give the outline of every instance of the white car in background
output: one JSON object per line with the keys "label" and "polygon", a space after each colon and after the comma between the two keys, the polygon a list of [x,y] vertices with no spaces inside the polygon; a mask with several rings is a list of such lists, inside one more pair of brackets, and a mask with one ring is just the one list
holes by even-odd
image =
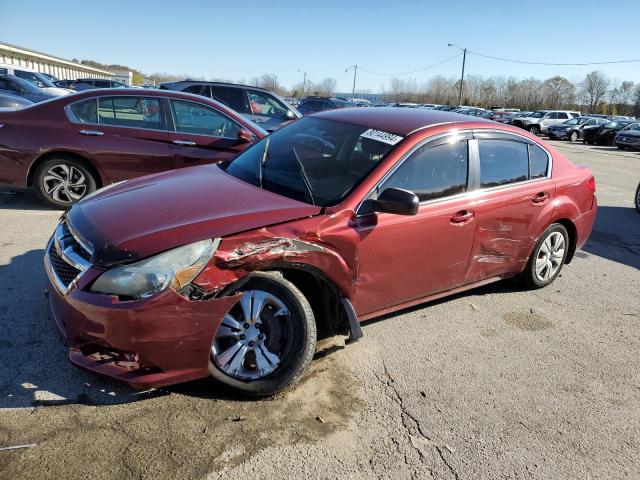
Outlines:
{"label": "white car in background", "polygon": [[54,85],[50,78],[40,72],[35,71],[26,67],[7,64],[0,64],[0,74],[5,74],[14,75],[19,78],[26,80],[45,91],[47,93],[52,95],[61,96],[67,95],[74,92],[71,90],[58,87]]}
{"label": "white car in background", "polygon": [[538,110],[529,116],[520,118],[514,119],[512,124],[529,131],[534,134],[546,133],[549,126],[558,125],[570,119],[582,116],[580,112],[559,110]]}

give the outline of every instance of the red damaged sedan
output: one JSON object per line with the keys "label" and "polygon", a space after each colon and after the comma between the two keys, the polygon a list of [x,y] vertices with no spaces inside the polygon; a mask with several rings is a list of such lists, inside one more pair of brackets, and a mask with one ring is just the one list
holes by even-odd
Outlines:
{"label": "red damaged sedan", "polygon": [[268,136],[229,161],[148,176],[105,188],[79,202],[62,218],[46,249],[45,264],[50,284],[49,297],[56,322],[70,348],[70,360],[78,366],[143,389],[210,376],[242,391],[257,395],[271,394],[298,380],[312,358],[317,339],[336,334],[348,335],[352,341],[361,337],[360,321],[510,277],[519,277],[528,288],[549,286],[590,235],[597,209],[594,178],[588,168],[577,166],[535,136],[516,128],[458,114],[410,109],[343,109],[309,116]]}
{"label": "red damaged sedan", "polygon": [[108,89],[88,91],[37,104],[21,109],[0,112],[0,182],[19,187],[33,186],[39,197],[46,203],[57,208],[66,208],[100,187],[139,176],[194,165],[217,162],[228,159],[245,149],[252,140],[266,136],[265,131],[220,103],[200,96],[177,92],[135,89]]}

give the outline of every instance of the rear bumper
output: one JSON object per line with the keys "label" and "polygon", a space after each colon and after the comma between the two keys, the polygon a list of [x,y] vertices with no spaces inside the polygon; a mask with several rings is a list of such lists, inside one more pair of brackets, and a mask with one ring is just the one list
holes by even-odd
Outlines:
{"label": "rear bumper", "polygon": [[594,195],[591,209],[573,221],[576,227],[576,249],[582,248],[588,239],[592,231],[597,213],[598,206],[597,201],[597,197]]}
{"label": "rear bumper", "polygon": [[[48,282],[49,299],[54,319],[66,344],[70,348],[69,359],[76,366],[123,382],[136,389],[154,388],[207,377],[211,343],[216,331],[224,316],[238,300],[239,296],[235,296],[203,301],[190,301],[170,289],[148,299],[129,301],[120,301],[114,297],[92,293],[81,290],[89,281],[82,279],[77,288],[66,295],[61,293],[49,277]],[[89,270],[85,277],[91,276]]]}

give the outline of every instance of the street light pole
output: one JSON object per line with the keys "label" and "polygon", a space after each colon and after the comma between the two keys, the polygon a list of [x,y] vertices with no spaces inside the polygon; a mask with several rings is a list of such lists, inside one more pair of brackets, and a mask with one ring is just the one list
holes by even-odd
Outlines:
{"label": "street light pole", "polygon": [[462,71],[459,89],[459,99],[458,106],[461,106],[462,104],[463,87],[464,77],[466,58],[467,49],[459,46],[458,45],[449,43],[448,45],[449,47],[454,46],[461,50],[463,53]]}
{"label": "street light pole", "polygon": [[349,67],[345,70],[345,73],[349,71],[349,70],[353,68],[354,70],[353,84],[352,91],[352,99],[355,98],[355,91],[357,72],[358,66],[356,63],[356,65]]}
{"label": "street light pole", "polygon": [[305,95],[305,88],[306,84],[307,72],[298,69],[297,72],[302,73],[303,73],[303,80],[302,93],[302,97],[306,96]]}

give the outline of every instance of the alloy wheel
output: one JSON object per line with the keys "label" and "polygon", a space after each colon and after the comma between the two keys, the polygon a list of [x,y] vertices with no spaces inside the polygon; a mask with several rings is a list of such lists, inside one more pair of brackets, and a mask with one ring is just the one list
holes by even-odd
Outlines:
{"label": "alloy wheel", "polygon": [[88,182],[87,178],[83,172],[75,166],[67,164],[58,164],[48,169],[42,179],[44,192],[55,201],[63,203],[71,203],[79,200],[86,194],[88,187]]}
{"label": "alloy wheel", "polygon": [[238,303],[223,319],[213,341],[211,350],[214,363],[224,372],[231,377],[242,380],[255,380],[263,378],[275,371],[291,346],[292,328],[291,315],[284,303],[273,294],[259,290],[246,290]]}
{"label": "alloy wheel", "polygon": [[564,259],[565,249],[565,239],[561,232],[556,231],[549,234],[541,244],[536,257],[535,268],[535,274],[538,280],[542,282],[547,282],[554,277],[561,267]]}

